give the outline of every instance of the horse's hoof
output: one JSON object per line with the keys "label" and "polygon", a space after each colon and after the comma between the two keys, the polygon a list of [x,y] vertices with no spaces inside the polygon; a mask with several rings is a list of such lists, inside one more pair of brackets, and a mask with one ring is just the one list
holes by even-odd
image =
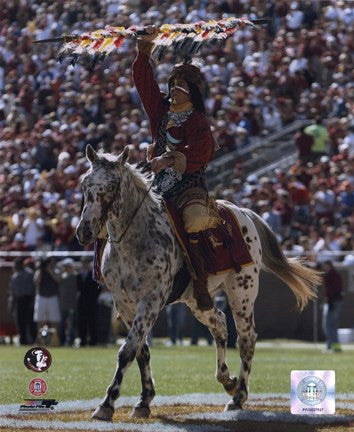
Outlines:
{"label": "horse's hoof", "polygon": [[148,407],[135,407],[132,412],[131,415],[132,418],[149,418],[151,413],[150,408]]}
{"label": "horse's hoof", "polygon": [[228,383],[224,385],[224,388],[227,393],[231,396],[235,396],[237,389],[237,385],[238,381],[237,377],[232,377]]}
{"label": "horse's hoof", "polygon": [[231,411],[242,410],[242,408],[241,404],[237,403],[236,403],[232,400],[230,400],[226,405],[224,409],[224,412]]}
{"label": "horse's hoof", "polygon": [[96,420],[105,421],[112,421],[114,411],[112,408],[99,406],[96,409],[92,415],[92,418]]}

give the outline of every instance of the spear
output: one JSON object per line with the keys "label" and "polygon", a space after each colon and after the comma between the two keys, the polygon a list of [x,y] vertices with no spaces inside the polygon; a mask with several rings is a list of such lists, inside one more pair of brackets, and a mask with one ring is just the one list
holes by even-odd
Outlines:
{"label": "spear", "polygon": [[[81,36],[77,34],[72,34],[74,35],[65,35],[60,37],[37,40],[33,41],[33,43],[55,43],[53,42],[63,43],[70,42],[81,37]],[[268,24],[271,20],[268,18],[261,18],[257,19],[249,20],[252,24],[257,25]],[[143,35],[147,34],[146,30],[142,29],[135,32],[137,36]]]}
{"label": "spear", "polygon": [[[270,23],[270,19],[264,18],[251,20],[235,18],[231,17],[217,21],[213,20],[206,22],[203,21],[190,24],[165,24],[159,27],[159,33],[153,41],[154,48],[151,55],[159,60],[167,48],[172,48],[175,54],[179,54],[185,57],[190,57],[197,53],[203,45],[211,45],[220,41],[225,40],[234,34],[237,29]],[[96,60],[104,57],[121,46],[125,39],[129,38],[134,39],[141,35],[147,34],[146,29],[133,26],[128,28],[107,26],[105,29],[79,34],[66,35],[59,37],[39,40],[35,40],[34,43],[62,43],[64,44],[58,55],[59,60],[68,55],[70,56],[74,64],[80,56],[90,57]]]}

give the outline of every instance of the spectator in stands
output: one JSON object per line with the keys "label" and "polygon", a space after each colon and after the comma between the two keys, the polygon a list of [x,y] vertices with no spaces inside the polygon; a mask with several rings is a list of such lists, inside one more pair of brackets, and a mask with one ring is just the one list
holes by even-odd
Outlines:
{"label": "spectator in stands", "polygon": [[329,153],[329,135],[326,127],[322,125],[322,118],[317,116],[315,123],[305,128],[304,131],[306,134],[312,136],[314,140],[314,143],[310,151],[314,154],[315,158],[318,158]]}
{"label": "spectator in stands", "polygon": [[263,128],[269,133],[276,132],[280,130],[282,126],[282,122],[281,117],[279,111],[274,108],[273,106],[269,106],[267,110],[263,111]]}
{"label": "spectator in stands", "polygon": [[310,214],[310,203],[311,195],[308,187],[304,184],[302,176],[299,173],[298,175],[291,177],[288,185],[288,189],[290,196],[291,201],[295,207],[295,210],[298,211],[301,209],[305,214]]}
{"label": "spectator in stands", "polygon": [[346,135],[343,140],[342,145],[347,147],[348,157],[352,161],[354,158],[354,123],[348,127],[348,131]]}
{"label": "spectator in stands", "polygon": [[[337,238],[335,229],[332,227],[330,227],[325,230],[325,233],[321,236],[313,247],[313,251],[317,254],[317,262],[321,263],[330,260],[335,261],[339,260],[340,256],[335,254],[335,253],[340,251],[341,247],[340,243],[340,239]],[[329,255],[325,253],[325,252],[329,252]]]}
{"label": "spectator in stands", "polygon": [[36,244],[38,239],[44,235],[44,222],[43,218],[41,218],[39,213],[37,209],[31,207],[28,212],[28,216],[24,221],[23,226],[25,242],[28,246],[30,250],[35,250]]}
{"label": "spectator in stands", "polygon": [[71,246],[74,239],[75,233],[74,228],[71,223],[71,218],[69,213],[64,213],[60,219],[56,221],[54,228],[54,240],[55,250],[71,250]]}
{"label": "spectator in stands", "polygon": [[292,217],[294,209],[289,199],[289,192],[278,188],[277,193],[277,199],[273,203],[272,207],[274,211],[280,215],[281,220],[281,224],[280,233],[283,239],[290,235],[290,229]]}
{"label": "spectator in stands", "polygon": [[312,135],[305,133],[305,126],[304,126],[302,127],[301,127],[299,132],[295,135],[295,143],[298,153],[298,159],[305,163],[312,161],[314,156],[312,151],[312,147],[314,143],[314,139]]}
{"label": "spectator in stands", "polygon": [[340,191],[338,196],[338,200],[339,210],[342,217],[348,217],[352,215],[354,211],[354,189],[350,181],[343,181],[343,182],[340,187]]}
{"label": "spectator in stands", "polygon": [[295,1],[293,1],[290,6],[290,10],[288,12],[286,16],[286,20],[288,29],[292,31],[296,31],[299,30],[302,23],[303,22],[304,14],[299,8],[299,2]]}
{"label": "spectator in stands", "polygon": [[6,245],[7,246],[3,249],[5,250],[10,251],[28,251],[29,249],[26,243],[23,235],[21,232],[17,232],[14,237],[12,242]]}
{"label": "spectator in stands", "polygon": [[[334,212],[336,205],[336,198],[335,194],[328,186],[327,179],[319,179],[317,182],[318,191],[313,194],[314,202],[314,208],[316,215],[320,218],[327,218],[333,223]],[[315,187],[316,182],[313,186]]]}
{"label": "spectator in stands", "polygon": [[332,261],[327,261],[322,264],[322,266],[324,273],[324,298],[325,302],[323,306],[323,329],[326,339],[326,344],[327,352],[340,352],[341,348],[338,339],[337,330],[339,325],[340,313],[342,301],[343,282],[339,272],[334,267]]}
{"label": "spectator in stands", "polygon": [[270,202],[268,201],[259,201],[258,205],[259,207],[259,213],[262,218],[272,229],[278,236],[279,240],[281,237],[281,217],[278,211],[272,208]]}
{"label": "spectator in stands", "polygon": [[[347,262],[348,262],[347,256],[351,255],[351,253],[354,249],[354,240],[353,236],[351,232],[345,232],[341,240],[340,245],[340,250],[343,252],[347,252],[347,254],[344,253],[341,257],[340,255],[340,261]],[[354,255],[354,254],[352,254],[353,257]]]}
{"label": "spectator in stands", "polygon": [[340,121],[338,117],[335,117],[329,121],[327,126],[330,142],[330,148],[329,155],[332,156],[338,154],[339,150],[339,144],[345,136],[345,132],[341,122]]}
{"label": "spectator in stands", "polygon": [[8,303],[10,311],[13,313],[19,334],[19,341],[21,345],[31,344],[34,342],[36,335],[36,327],[33,320],[33,314],[35,293],[34,278],[33,270],[28,266],[24,264],[24,258],[16,258],[14,265],[14,271],[11,277]]}

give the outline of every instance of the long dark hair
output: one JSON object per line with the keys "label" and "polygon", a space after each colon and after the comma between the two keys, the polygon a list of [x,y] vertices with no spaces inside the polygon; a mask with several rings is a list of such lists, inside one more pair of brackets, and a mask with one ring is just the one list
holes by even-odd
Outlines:
{"label": "long dark hair", "polygon": [[198,111],[204,114],[205,114],[205,107],[203,97],[200,90],[197,85],[187,81],[190,90],[191,96],[191,101],[196,111]]}

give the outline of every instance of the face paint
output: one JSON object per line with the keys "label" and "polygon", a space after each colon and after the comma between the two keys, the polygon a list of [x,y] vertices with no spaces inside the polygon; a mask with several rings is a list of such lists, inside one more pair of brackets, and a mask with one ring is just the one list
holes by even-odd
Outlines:
{"label": "face paint", "polygon": [[[178,90],[182,92],[187,95],[191,94],[190,93],[189,89],[184,87],[187,85],[188,87],[188,84],[183,80],[175,80],[171,89],[171,91],[174,90]],[[183,87],[184,83],[186,85]]]}
{"label": "face paint", "polygon": [[190,91],[189,91],[184,88],[177,85],[175,85],[171,90],[175,89],[176,90],[182,91],[184,93],[188,95],[190,94]]}

